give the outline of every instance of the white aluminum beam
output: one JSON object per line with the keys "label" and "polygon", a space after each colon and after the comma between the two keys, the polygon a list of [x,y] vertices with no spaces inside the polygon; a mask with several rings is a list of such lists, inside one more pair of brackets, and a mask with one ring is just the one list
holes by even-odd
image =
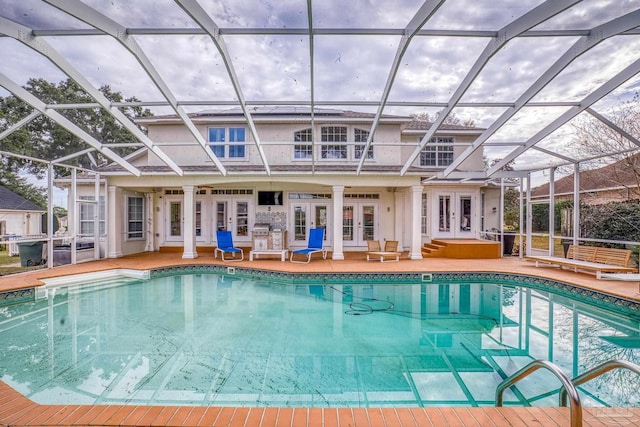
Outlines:
{"label": "white aluminum beam", "polygon": [[[378,106],[380,101],[331,100],[294,100],[290,101],[274,100],[245,100],[246,106],[363,106]],[[204,100],[188,101],[177,101],[177,105],[182,106],[238,106],[238,100]],[[416,107],[433,107],[444,108],[450,104],[443,102],[397,101],[387,101],[385,106]],[[127,107],[150,106],[155,107],[170,106],[168,101],[123,101],[110,103],[110,107]],[[459,102],[456,107],[469,107],[510,108],[515,106],[515,102]],[[579,105],[578,101],[549,101],[547,102],[527,102],[526,107],[570,107]],[[101,104],[88,102],[89,103],[47,104],[47,108],[56,109],[99,108]]]}
{"label": "white aluminum beam", "polygon": [[372,142],[391,90],[403,57],[411,41],[419,29],[428,21],[444,2],[444,0],[427,0],[420,8],[408,24],[399,42],[394,59],[383,90],[381,98],[378,104],[378,108],[374,119],[357,168],[356,174],[359,175],[361,171],[367,156],[366,154]]}
{"label": "white aluminum beam", "polygon": [[311,156],[312,174],[315,174],[315,169],[317,160],[316,147],[315,140],[316,142],[315,117],[315,105],[316,101],[315,96],[315,67],[314,56],[315,58],[314,50],[313,13],[313,0],[307,0],[307,19],[309,34],[310,78],[310,101],[309,99],[310,111],[311,139]]}
{"label": "white aluminum beam", "polygon": [[553,80],[558,74],[572,63],[578,57],[605,40],[629,29],[637,26],[640,21],[640,9],[593,28],[587,35],[581,37],[517,99],[514,106],[509,108],[497,119],[474,141],[472,145],[453,161],[451,165],[447,167],[442,174],[446,176],[458,167],[478,149],[489,138],[496,132],[537,94]]}
{"label": "white aluminum beam", "polygon": [[177,99],[161,76],[135,39],[127,33],[127,29],[123,26],[78,0],[42,0],[47,3],[76,18],[90,25],[103,31],[115,39],[135,57],[146,73],[166,99],[192,135],[216,166],[223,176],[227,174],[226,169],[211,149],[184,109],[177,104]]}
{"label": "white aluminum beam", "polygon": [[140,171],[108,147],[104,147],[102,143],[94,138],[86,132],[56,111],[46,109],[46,104],[0,72],[0,85],[17,97],[45,115],[70,132],[93,147],[107,157],[111,159],[131,173],[136,176],[141,176]]}
{"label": "white aluminum beam", "polygon": [[602,115],[598,113],[591,108],[587,108],[586,111],[610,128],[634,144],[640,147],[640,141],[632,135]]}
{"label": "white aluminum beam", "polygon": [[82,150],[68,155],[63,157],[58,158],[52,161],[52,163],[58,164],[62,164],[66,161],[70,159],[78,157],[86,154],[87,155],[88,155],[95,150],[92,148],[88,148],[83,150]]}
{"label": "white aluminum beam", "polygon": [[595,90],[582,100],[580,107],[573,107],[561,115],[555,120],[534,135],[522,146],[514,150],[508,155],[493,166],[487,171],[488,175],[492,175],[525,151],[533,146],[550,134],[598,101],[616,88],[635,75],[640,72],[640,59],[638,59]]}
{"label": "white aluminum beam", "polygon": [[541,147],[535,146],[534,146],[530,148],[536,150],[554,157],[559,158],[566,161],[566,162],[573,163],[577,162],[578,161],[574,158],[569,157],[556,152],[551,150],[545,149]]}
{"label": "white aluminum beam", "polygon": [[0,150],[0,155],[3,155],[9,157],[13,157],[28,160],[34,162],[40,163],[49,164],[50,162],[46,160],[30,156],[23,155],[2,150]]}
{"label": "white aluminum beam", "polygon": [[226,47],[224,40],[220,34],[218,26],[204,9],[200,6],[196,0],[175,0],[178,5],[201,27],[203,28],[212,40],[220,54],[230,79],[235,93],[238,99],[238,103],[243,112],[246,121],[267,175],[271,175],[269,164],[265,153],[260,141],[261,140],[250,112],[247,108],[244,96],[231,59]]}
{"label": "white aluminum beam", "polygon": [[[336,28],[316,28],[310,29],[306,27],[294,28],[226,27],[220,27],[220,35],[274,35],[297,36],[307,36],[312,32],[316,35],[346,35],[401,36],[405,33],[403,28],[368,28],[364,27]],[[416,36],[427,37],[450,37],[491,38],[496,37],[497,32],[489,30],[439,29],[422,29],[417,32]],[[151,27],[138,28],[132,27],[127,29],[127,33],[131,35],[206,35],[205,31],[200,28],[185,27],[181,28]],[[48,28],[50,29],[34,29],[35,36],[69,37],[78,36],[97,36],[106,35],[103,31],[93,28],[79,29]],[[588,35],[589,29],[550,29],[548,30],[529,30],[522,33],[520,37],[577,37]],[[624,33],[628,35],[640,35],[640,29],[631,29]]]}
{"label": "white aluminum beam", "polygon": [[8,36],[13,38],[46,57],[97,101],[99,106],[109,113],[162,161],[179,175],[183,174],[182,169],[168,156],[146,135],[123,113],[117,108],[111,106],[111,102],[98,90],[77,70],[51,45],[44,40],[32,36],[30,28],[18,24],[0,16],[0,31]]}
{"label": "white aluminum beam", "polygon": [[404,175],[445,120],[491,58],[511,40],[531,28],[547,20],[582,0],[547,0],[547,1],[516,19],[501,29],[496,36],[492,38],[471,68],[448,102],[449,105],[439,112],[438,116],[417,147],[410,156],[401,170],[401,175]]}
{"label": "white aluminum beam", "polygon": [[22,119],[0,133],[0,140],[8,136],[12,133],[16,131],[37,117],[42,114],[36,110],[26,116]]}

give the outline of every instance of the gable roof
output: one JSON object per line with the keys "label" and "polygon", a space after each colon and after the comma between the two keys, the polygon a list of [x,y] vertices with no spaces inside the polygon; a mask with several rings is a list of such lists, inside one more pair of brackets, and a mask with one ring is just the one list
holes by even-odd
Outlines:
{"label": "gable roof", "polygon": [[[582,171],[580,173],[580,192],[593,191],[632,186],[638,186],[637,178],[634,171],[640,171],[640,154],[636,154],[600,168]],[[573,193],[574,178],[574,174],[571,174],[555,181],[554,188],[554,193],[557,194]],[[537,197],[548,196],[549,192],[549,183],[531,189],[531,197]]]}
{"label": "gable roof", "polygon": [[32,211],[45,211],[43,209],[34,203],[15,193],[5,187],[0,185],[0,210]]}

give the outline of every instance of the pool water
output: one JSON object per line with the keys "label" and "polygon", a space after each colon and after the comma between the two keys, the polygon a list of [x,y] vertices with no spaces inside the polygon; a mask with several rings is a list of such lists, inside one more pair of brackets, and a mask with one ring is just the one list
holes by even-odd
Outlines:
{"label": "pool water", "polygon": [[[291,284],[216,274],[186,274],[125,283],[106,283],[102,286],[61,288],[34,302],[0,308],[0,379],[33,400],[45,404],[96,404],[277,406],[300,407],[463,406],[494,405],[496,387],[503,379],[536,358],[554,361],[571,377],[611,358],[640,362],[640,316],[527,287],[525,283],[305,284]],[[583,405],[639,406],[639,376],[625,370],[612,371],[580,388]],[[557,406],[559,382],[549,373],[541,369],[505,393],[505,404]]]}

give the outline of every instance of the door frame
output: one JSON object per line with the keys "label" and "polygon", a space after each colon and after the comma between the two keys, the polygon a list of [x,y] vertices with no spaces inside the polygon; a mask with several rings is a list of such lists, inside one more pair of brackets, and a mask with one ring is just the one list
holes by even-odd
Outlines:
{"label": "door frame", "polygon": [[[479,190],[475,188],[465,189],[440,189],[432,191],[430,199],[432,203],[431,212],[433,220],[431,221],[433,238],[447,238],[452,239],[473,238],[478,235],[480,214],[479,216]],[[448,206],[449,208],[448,217],[441,217],[442,198],[448,198]],[[441,223],[441,219],[448,222],[448,230],[444,230],[440,227]],[[464,207],[463,202],[468,202]]]}
{"label": "door frame", "polygon": [[[165,195],[164,200],[164,207],[165,217],[163,222],[164,242],[184,242],[184,200],[182,195]],[[174,202],[180,204],[180,212],[179,225],[180,229],[178,235],[172,235],[171,229],[172,225],[171,210],[171,206]]]}
{"label": "door frame", "polygon": [[[331,216],[333,207],[331,201],[326,199],[318,199],[320,200],[298,201],[291,201],[289,205],[290,217],[290,228],[291,232],[287,233],[288,247],[306,247],[310,229],[317,226],[318,219],[316,216],[316,207],[324,207],[326,214],[326,220],[324,238],[324,247],[332,246],[332,220]],[[296,217],[295,213],[297,207],[303,207],[306,212],[305,237],[304,241],[300,240],[296,240]]]}
{"label": "door frame", "polygon": [[[372,200],[345,200],[343,204],[343,215],[341,219],[344,222],[344,216],[345,208],[352,206],[353,208],[353,234],[354,238],[350,240],[345,239],[344,223],[340,225],[342,229],[343,243],[343,247],[362,247],[367,245],[366,240],[379,240],[379,230],[380,204],[378,200]],[[373,231],[370,235],[371,239],[366,239],[363,235],[363,229],[365,221],[365,206],[373,206]]]}
{"label": "door frame", "polygon": [[[218,203],[226,203],[225,214],[224,229],[230,231],[235,244],[239,242],[251,243],[251,232],[254,226],[255,208],[253,198],[249,195],[240,195],[237,197],[226,195],[214,195],[211,201],[208,205],[212,214],[209,221],[212,235],[212,241],[217,243],[216,233],[220,228],[218,222]],[[238,235],[238,220],[237,209],[238,203],[247,203],[246,222],[247,231],[245,235]]]}

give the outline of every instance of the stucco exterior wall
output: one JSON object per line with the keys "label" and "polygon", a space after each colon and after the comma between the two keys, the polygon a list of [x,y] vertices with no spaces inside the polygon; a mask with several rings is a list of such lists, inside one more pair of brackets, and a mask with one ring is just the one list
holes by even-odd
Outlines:
{"label": "stucco exterior wall", "polygon": [[4,222],[4,228],[5,234],[16,235],[27,235],[40,234],[42,231],[41,224],[42,226],[42,212],[32,211],[10,211],[0,211],[0,222]]}
{"label": "stucco exterior wall", "polygon": [[[163,151],[179,165],[201,165],[212,164],[211,160],[205,155],[202,149],[184,126],[176,124],[162,124],[148,127],[149,138],[160,144]],[[261,138],[262,147],[269,164],[279,165],[294,164],[309,164],[309,159],[294,159],[294,132],[309,129],[309,125],[293,123],[272,123],[270,124],[257,124],[256,128]],[[398,165],[401,160],[401,153],[398,149],[400,130],[399,124],[380,124],[374,137],[374,143],[381,144],[374,147],[374,159],[368,161],[372,164],[385,165]],[[238,163],[254,165],[261,165],[262,161],[249,129],[241,124],[218,124],[213,125],[198,125],[197,127],[206,142],[208,138],[208,128],[213,127],[245,127],[245,158],[221,158],[224,164]],[[322,126],[347,126],[348,159],[343,160],[321,159],[321,143],[316,143],[315,151],[316,158],[325,164],[343,164],[347,161],[356,161],[354,154],[354,129],[368,130],[371,125],[366,125],[337,123],[337,124],[315,124],[316,139],[320,139],[321,130]],[[152,156],[148,161],[149,166],[159,166],[163,164],[159,158]],[[138,166],[147,162],[142,160],[132,162]]]}

